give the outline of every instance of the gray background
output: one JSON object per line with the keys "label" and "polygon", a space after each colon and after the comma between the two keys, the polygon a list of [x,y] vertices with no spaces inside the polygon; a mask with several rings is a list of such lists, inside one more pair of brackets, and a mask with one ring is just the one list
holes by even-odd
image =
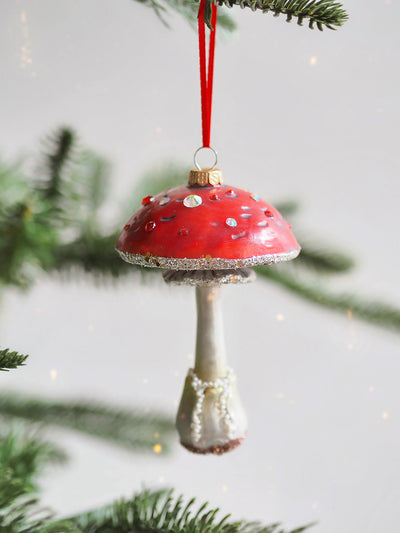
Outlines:
{"label": "gray background", "polygon": [[[260,280],[251,286],[223,289],[228,352],[249,417],[249,439],[240,449],[223,457],[195,457],[176,446],[171,456],[137,456],[61,430],[51,433],[72,452],[69,467],[48,473],[43,483],[44,502],[64,514],[106,502],[143,486],[174,486],[190,498],[193,494],[241,517],[295,526],[317,519],[316,533],[356,532],[365,533],[397,532],[400,518],[399,404],[398,383],[400,367],[399,336],[308,304]],[[212,142],[217,149],[226,181],[256,191],[271,202],[294,198],[301,201],[302,213],[292,221],[302,243],[313,237],[351,252],[359,262],[354,273],[330,282],[330,288],[385,298],[398,306],[400,295],[398,268],[399,187],[398,138],[399,119],[398,24],[400,9],[396,0],[346,0],[351,19],[340,31],[319,33],[269,16],[233,9],[239,28],[233,37],[219,37],[217,47]],[[148,8],[127,0],[47,0],[2,2],[0,11],[1,96],[0,109],[2,156],[10,159],[38,149],[40,137],[59,124],[70,124],[78,129],[82,142],[104,154],[114,163],[113,180],[105,221],[115,218],[122,200],[143,172],[169,157],[187,164],[201,141],[196,33],[176,15],[167,17],[172,29],[165,28]],[[98,287],[83,281],[67,283],[42,277],[27,295],[9,289],[2,301],[0,326],[1,344],[32,354],[27,368],[1,377],[1,387],[61,397],[92,397],[147,409],[162,407],[174,413],[194,346],[194,295],[192,289],[169,289],[159,281],[143,286],[134,275],[117,286]]]}

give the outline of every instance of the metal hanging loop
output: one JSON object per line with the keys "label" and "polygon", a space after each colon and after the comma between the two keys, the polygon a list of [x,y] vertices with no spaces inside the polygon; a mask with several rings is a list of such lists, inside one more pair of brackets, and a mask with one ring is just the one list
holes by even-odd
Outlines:
{"label": "metal hanging loop", "polygon": [[197,158],[199,152],[204,149],[205,150],[211,150],[214,155],[215,159],[214,163],[211,167],[207,167],[207,170],[211,170],[215,168],[217,164],[218,160],[218,156],[217,152],[214,148],[210,147],[206,147],[202,146],[203,147],[200,147],[195,151],[193,160],[195,165],[198,170],[203,170],[201,166],[199,164]]}

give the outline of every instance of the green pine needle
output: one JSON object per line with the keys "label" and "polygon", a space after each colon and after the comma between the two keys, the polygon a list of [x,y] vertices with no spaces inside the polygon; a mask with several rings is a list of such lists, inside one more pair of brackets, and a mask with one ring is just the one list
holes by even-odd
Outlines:
{"label": "green pine needle", "polygon": [[22,419],[31,422],[71,429],[106,440],[134,451],[152,451],[155,444],[161,444],[163,452],[169,451],[171,439],[175,432],[174,423],[168,416],[157,413],[148,413],[114,408],[91,402],[64,402],[25,397],[12,394],[8,395],[0,395],[0,416],[7,419]]}
{"label": "green pine needle", "polygon": [[[320,31],[325,27],[333,30],[335,26],[340,26],[348,19],[348,15],[341,4],[333,0],[214,0],[215,4],[222,6],[232,7],[234,5],[238,5],[243,8],[247,7],[254,11],[259,10],[264,13],[271,12],[276,17],[282,14],[286,16],[287,22],[290,22],[293,18],[297,18],[297,24],[302,25],[304,19],[308,20],[308,24],[309,28],[313,29],[315,24]],[[211,28],[211,19],[210,14],[205,22]]]}
{"label": "green pine needle", "polygon": [[15,351],[11,351],[8,349],[0,349],[0,371],[9,371],[10,369],[14,369],[20,366],[25,366],[25,362],[29,355],[22,355]]}
{"label": "green pine needle", "polygon": [[[309,528],[312,524],[289,531],[285,530],[278,524],[263,526],[257,522],[229,521],[230,514],[221,519],[218,515],[220,509],[208,509],[207,502],[196,509],[194,498],[185,504],[183,497],[174,498],[172,491],[160,491],[154,492],[144,491],[130,500],[122,500],[111,505],[91,512],[78,515],[64,521],[64,525],[67,531],[79,533],[137,533],[141,532],[150,533],[300,533]],[[46,533],[55,533],[59,530],[51,528],[57,527],[57,522],[46,531]]]}

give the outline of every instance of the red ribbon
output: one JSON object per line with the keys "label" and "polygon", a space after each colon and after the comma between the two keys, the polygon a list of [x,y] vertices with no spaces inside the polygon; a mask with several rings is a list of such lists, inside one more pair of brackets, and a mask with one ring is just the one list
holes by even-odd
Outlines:
{"label": "red ribbon", "polygon": [[208,68],[207,70],[206,47],[206,39],[204,17],[205,5],[207,0],[201,0],[199,8],[198,17],[199,48],[200,64],[201,100],[203,147],[210,147],[211,113],[212,105],[213,82],[215,41],[217,17],[217,6],[212,3],[211,27],[213,28],[210,32],[208,62]]}

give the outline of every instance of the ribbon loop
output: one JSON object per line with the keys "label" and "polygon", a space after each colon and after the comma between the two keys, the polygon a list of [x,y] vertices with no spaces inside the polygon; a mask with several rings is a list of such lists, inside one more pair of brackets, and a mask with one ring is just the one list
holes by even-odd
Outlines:
{"label": "ribbon loop", "polygon": [[211,2],[211,23],[212,29],[210,32],[208,62],[207,67],[206,48],[206,35],[204,17],[206,2],[211,0],[201,0],[199,8],[198,17],[199,48],[200,68],[201,98],[202,122],[202,127],[203,147],[210,147],[211,116],[212,106],[213,83],[214,63],[215,40],[217,17],[217,6]]}

